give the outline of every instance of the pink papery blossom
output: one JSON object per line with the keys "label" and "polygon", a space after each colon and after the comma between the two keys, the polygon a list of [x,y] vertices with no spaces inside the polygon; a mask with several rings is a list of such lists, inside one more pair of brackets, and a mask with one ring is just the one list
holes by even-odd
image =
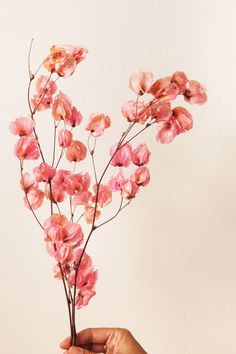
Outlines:
{"label": "pink papery blossom", "polygon": [[66,115],[65,119],[65,123],[73,128],[81,124],[81,123],[83,119],[81,112],[78,111],[74,105],[72,108],[71,115]]}
{"label": "pink papery blossom", "polygon": [[57,169],[55,177],[53,178],[52,182],[59,187],[60,187],[65,190],[65,181],[68,176],[72,174],[71,171],[62,169],[58,170]]}
{"label": "pink papery blossom", "polygon": [[61,264],[68,264],[73,263],[74,259],[74,250],[72,246],[68,245],[63,242],[57,242],[52,246],[55,247],[55,252],[54,254],[50,254]]}
{"label": "pink papery blossom", "polygon": [[168,102],[153,102],[148,109],[148,112],[151,118],[156,120],[158,122],[165,120],[165,121],[170,119],[172,115],[172,113],[171,104]]}
{"label": "pink papery blossom", "polygon": [[124,184],[129,180],[125,178],[121,170],[116,176],[111,178],[111,179],[108,183],[108,185],[110,188],[112,192],[120,191],[124,185]]}
{"label": "pink papery blossom", "polygon": [[105,129],[110,127],[111,123],[110,117],[104,114],[91,114],[88,122],[85,129],[91,132],[94,137],[96,137],[101,136],[104,132]]}
{"label": "pink papery blossom", "polygon": [[52,108],[52,114],[53,118],[57,121],[63,120],[67,122],[71,119],[72,115],[72,109],[73,109],[71,101],[64,93],[60,91],[55,97],[53,101]]}
{"label": "pink papery blossom", "polygon": [[84,235],[82,229],[80,225],[72,222],[70,222],[64,226],[62,231],[63,233],[63,241],[68,245],[75,247],[79,247],[83,241],[84,237]]}
{"label": "pink papery blossom", "polygon": [[96,293],[94,290],[88,289],[85,288],[85,289],[80,290],[77,296],[76,301],[76,305],[77,309],[80,309],[88,304],[90,300]]}
{"label": "pink papery blossom", "polygon": [[60,131],[58,135],[58,140],[59,146],[63,147],[61,148],[66,148],[70,146],[72,142],[73,138],[73,135],[71,131],[64,129],[60,130]]}
{"label": "pink papery blossom", "polygon": [[44,229],[45,237],[45,241],[62,241],[63,239],[63,226],[67,225],[68,223],[68,221],[65,215],[61,214],[53,214],[47,219],[46,220],[43,225]]}
{"label": "pink papery blossom", "polygon": [[60,76],[65,77],[65,78],[73,74],[75,70],[78,63],[84,59],[87,53],[87,49],[81,46],[63,45],[61,46],[55,45],[50,48],[50,54],[44,62],[44,65],[47,70],[51,72],[56,72]]}
{"label": "pink papery blossom", "polygon": [[78,273],[76,285],[77,288],[82,289],[93,289],[96,283],[97,279],[97,271],[91,267],[89,268],[81,269]]}
{"label": "pink papery blossom", "polygon": [[110,154],[111,158],[113,156],[111,164],[113,166],[119,166],[128,167],[130,164],[132,160],[132,147],[130,143],[128,143],[123,146],[124,147],[118,148],[118,144],[113,145],[110,150]]}
{"label": "pink papery blossom", "polygon": [[84,190],[86,191],[82,191],[74,195],[72,201],[73,206],[80,205],[88,205],[92,198],[92,193],[90,191]]}
{"label": "pink papery blossom", "polygon": [[41,96],[45,94],[49,96],[51,96],[55,93],[57,89],[57,85],[56,84],[50,77],[50,76],[41,75],[37,80],[36,83],[36,89],[38,96]]}
{"label": "pink papery blossom", "polygon": [[122,197],[128,199],[136,198],[135,197],[139,189],[139,187],[136,183],[131,180],[129,180],[123,185],[122,190]]}
{"label": "pink papery blossom", "polygon": [[24,203],[27,208],[32,209],[34,210],[39,208],[42,205],[44,197],[44,192],[39,189],[30,190],[27,192],[27,196],[24,197]]}
{"label": "pink papery blossom", "polygon": [[[84,213],[85,219],[88,224],[92,224],[93,222],[95,210],[95,208],[91,206],[85,206]],[[96,215],[95,219],[98,219],[100,217],[101,213],[101,211],[97,209],[96,211]]]}
{"label": "pink papery blossom", "polygon": [[132,75],[129,80],[129,87],[138,95],[142,95],[148,91],[152,85],[153,81],[153,77],[152,73],[148,72],[144,72],[140,71],[141,72]]}
{"label": "pink papery blossom", "polygon": [[184,99],[188,102],[192,104],[196,104],[201,105],[207,102],[207,97],[206,90],[202,84],[196,81],[192,80],[186,84],[186,89],[184,93]]}
{"label": "pink papery blossom", "polygon": [[142,101],[128,100],[130,101],[125,102],[121,108],[121,111],[125,118],[130,122],[136,122],[142,124],[144,124],[147,120],[149,118],[149,114],[146,103]]}
{"label": "pink papery blossom", "polygon": [[35,178],[37,182],[43,182],[47,183],[54,177],[56,173],[56,169],[48,164],[43,162],[38,166],[33,169],[33,171]]}
{"label": "pink papery blossom", "polygon": [[96,201],[97,200],[100,207],[102,208],[107,205],[112,201],[112,192],[110,188],[106,185],[100,184],[99,187],[98,197],[97,194],[97,185],[94,186],[94,191],[95,195],[93,196],[92,201],[93,202],[95,203]]}
{"label": "pink papery blossom", "polygon": [[87,154],[87,149],[85,145],[81,142],[76,140],[75,139],[67,149],[66,152],[66,157],[68,161],[73,162],[78,162],[85,159]]}
{"label": "pink papery blossom", "polygon": [[21,137],[20,137],[15,146],[14,153],[20,160],[25,160],[23,159],[30,160],[36,160],[39,158],[40,154],[40,152],[37,140],[36,138],[29,136],[23,136]]}
{"label": "pink papery blossom", "polygon": [[178,87],[179,91],[180,94],[184,94],[184,93],[186,89],[186,84],[188,83],[188,79],[185,73],[181,71],[176,71],[172,76],[172,82],[176,83]]}
{"label": "pink papery blossom", "polygon": [[32,118],[25,116],[27,117],[19,117],[14,120],[16,121],[12,121],[9,126],[9,130],[10,130],[12,134],[22,136],[28,136],[32,134],[35,125],[33,120]]}
{"label": "pink papery blossom", "polygon": [[149,93],[150,93],[158,99],[158,102],[164,102],[168,101],[173,100],[177,97],[179,93],[179,89],[177,83],[173,82],[171,77],[170,76],[158,80],[154,82],[149,91]]}
{"label": "pink papery blossom", "polygon": [[33,191],[38,190],[38,184],[32,176],[27,172],[25,172],[24,174],[23,172],[20,182],[21,189],[28,193],[29,191]]}
{"label": "pink papery blossom", "polygon": [[33,109],[34,112],[39,111],[37,112],[43,111],[50,108],[52,104],[53,99],[51,95],[47,95],[47,94],[45,95],[34,95],[32,99],[31,100],[31,105]]}
{"label": "pink papery blossom", "polygon": [[173,109],[172,119],[177,123],[180,129],[180,133],[182,133],[190,130],[193,126],[193,122],[192,115],[183,107],[177,107]]}
{"label": "pink papery blossom", "polygon": [[64,188],[66,192],[70,195],[74,195],[80,193],[81,191],[85,191],[89,189],[91,179],[89,174],[87,173],[81,174],[83,173],[80,173],[76,174],[72,174],[66,177],[66,178],[64,182]]}
{"label": "pink papery blossom", "polygon": [[146,144],[141,144],[137,146],[135,150],[133,150],[132,157],[132,162],[136,165],[141,166],[148,163],[149,162],[150,154],[151,154],[149,150],[148,149]]}
{"label": "pink papery blossom", "polygon": [[67,194],[63,188],[64,187],[59,184],[57,184],[53,182],[52,181],[51,186],[47,184],[45,187],[45,196],[54,203],[60,203],[64,201],[66,199],[67,195]]}
{"label": "pink papery blossom", "polygon": [[150,181],[150,174],[149,169],[145,166],[140,166],[133,174],[131,177],[131,180],[137,184],[139,186],[143,186],[143,187],[147,185]]}
{"label": "pink papery blossom", "polygon": [[164,121],[157,123],[157,133],[156,138],[160,143],[165,144],[172,142],[175,137],[180,133],[180,129],[178,123],[174,120],[170,120],[168,121]]}

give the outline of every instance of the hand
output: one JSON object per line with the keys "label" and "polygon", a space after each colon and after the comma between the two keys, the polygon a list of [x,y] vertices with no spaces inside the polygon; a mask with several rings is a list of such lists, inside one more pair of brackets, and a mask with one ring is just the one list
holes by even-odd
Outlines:
{"label": "hand", "polygon": [[81,331],[77,335],[78,342],[81,347],[70,347],[71,338],[69,337],[60,344],[60,348],[68,350],[63,354],[93,354],[97,353],[116,354],[147,354],[144,350],[127,329],[113,328],[90,328]]}

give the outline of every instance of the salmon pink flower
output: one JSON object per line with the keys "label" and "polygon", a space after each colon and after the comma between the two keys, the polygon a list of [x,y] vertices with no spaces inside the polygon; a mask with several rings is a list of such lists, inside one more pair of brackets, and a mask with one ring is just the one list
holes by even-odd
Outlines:
{"label": "salmon pink flower", "polygon": [[157,103],[153,103],[148,109],[149,115],[158,122],[165,120],[165,121],[170,119],[172,115],[172,111],[170,102],[155,102]]}
{"label": "salmon pink flower", "polygon": [[41,96],[45,94],[49,96],[51,96],[55,93],[57,89],[57,85],[56,84],[50,77],[50,76],[41,75],[37,80],[36,83],[36,89],[38,96]]}
{"label": "salmon pink flower", "polygon": [[39,208],[42,205],[44,197],[44,193],[40,189],[34,190],[29,190],[29,192],[27,192],[27,198],[25,195],[24,199],[24,203],[27,208],[32,209],[34,210]]}
{"label": "salmon pink flower", "polygon": [[91,267],[92,268],[83,269],[78,273],[76,285],[77,288],[85,290],[86,289],[93,289],[96,283],[97,279],[97,271],[95,270]]}
{"label": "salmon pink flower", "polygon": [[68,176],[71,175],[71,171],[67,170],[59,169],[61,170],[56,171],[56,174],[52,181],[53,183],[59,187],[62,187],[60,188],[65,189],[65,181]]}
{"label": "salmon pink flower", "polygon": [[175,120],[171,120],[171,119],[168,121],[164,121],[157,123],[157,133],[156,138],[160,143],[165,144],[172,142],[175,137],[180,133],[180,129],[178,124],[177,124]]}
{"label": "salmon pink flower", "polygon": [[144,124],[147,120],[149,117],[148,111],[145,102],[141,101],[135,102],[137,101],[132,100],[128,100],[130,101],[125,102],[121,108],[121,111],[125,118],[130,122],[134,122],[136,121],[137,123]]}
{"label": "salmon pink flower", "polygon": [[92,193],[90,191],[84,190],[86,191],[82,191],[74,195],[73,198],[72,202],[73,206],[80,205],[88,205],[92,198]]}
{"label": "salmon pink flower", "polygon": [[25,160],[23,159],[30,160],[36,160],[39,158],[40,154],[40,152],[37,140],[36,138],[29,136],[23,136],[21,137],[20,137],[17,143],[16,143],[14,152],[17,157],[21,160]]}
{"label": "salmon pink flower", "polygon": [[145,166],[140,166],[134,173],[131,177],[131,180],[137,184],[139,186],[143,186],[143,187],[147,185],[150,181],[150,174],[149,169]]}
{"label": "salmon pink flower", "polygon": [[175,121],[178,125],[180,129],[180,133],[185,132],[193,128],[193,122],[192,115],[183,107],[177,107],[173,109],[173,114],[172,116]]}
{"label": "salmon pink flower", "polygon": [[80,309],[88,304],[90,300],[96,293],[94,290],[88,289],[84,289],[80,290],[77,296],[76,301],[76,308],[79,309]]}
{"label": "salmon pink flower", "polygon": [[12,134],[22,136],[28,136],[32,134],[35,125],[33,119],[30,119],[32,118],[25,116],[27,117],[19,117],[14,120],[16,121],[12,121],[9,126],[9,130],[10,130]]}
{"label": "salmon pink flower", "polygon": [[85,129],[91,132],[94,137],[96,137],[101,136],[104,132],[105,129],[110,127],[111,123],[110,117],[104,114],[91,114],[89,118],[89,120]]}
{"label": "salmon pink flower", "polygon": [[54,256],[57,261],[61,264],[69,264],[73,262],[74,258],[74,249],[70,246],[62,242],[63,243],[56,243],[56,252]]}
{"label": "salmon pink flower", "polygon": [[44,228],[45,237],[45,241],[58,241],[63,240],[63,226],[67,225],[68,223],[68,221],[65,215],[61,214],[54,214],[48,218],[43,224]]}
{"label": "salmon pink flower", "polygon": [[[98,197],[98,203],[101,208],[102,208],[107,205],[112,201],[112,192],[110,188],[106,185],[104,185],[100,184],[99,188]],[[95,185],[94,188],[95,195],[93,196],[92,200],[95,204],[96,200],[97,190],[97,185]]]}
{"label": "salmon pink flower", "polygon": [[21,189],[25,191],[27,194],[29,191],[33,191],[38,190],[38,184],[32,176],[27,172],[24,172],[22,176],[20,182]]}
{"label": "salmon pink flower", "polygon": [[[74,262],[76,266],[81,259],[80,265],[80,269],[83,271],[92,267],[92,260],[90,256],[85,252],[84,252],[82,260],[81,258],[82,252],[83,254],[83,249],[81,248],[77,249],[75,249],[75,253]],[[75,279],[73,278],[73,284]],[[73,277],[73,273],[72,276]]]}
{"label": "salmon pink flower", "polygon": [[89,174],[87,173],[81,174],[83,173],[78,173],[80,174],[72,174],[66,177],[64,184],[64,188],[66,192],[70,195],[74,195],[80,193],[81,191],[85,191],[89,189],[91,179]]}
{"label": "salmon pink flower", "polygon": [[130,165],[132,158],[132,148],[131,144],[127,143],[122,147],[117,150],[118,146],[118,144],[112,146],[110,150],[110,154],[111,158],[114,154],[114,156],[112,159],[111,165],[114,166],[120,166],[127,167]]}
{"label": "salmon pink flower", "polygon": [[55,72],[60,76],[65,77],[65,78],[73,74],[76,68],[77,64],[85,58],[87,51],[84,47],[79,46],[65,45],[61,46],[55,45],[50,49],[50,54],[45,61],[44,64],[45,67],[48,71]]}
{"label": "salmon pink flower", "polygon": [[64,201],[66,199],[67,195],[65,191],[62,186],[53,182],[51,183],[51,187],[47,184],[45,187],[45,196],[54,203],[60,203]]}
{"label": "salmon pink flower", "polygon": [[65,123],[70,126],[74,128],[75,127],[81,124],[81,123],[83,119],[82,114],[76,109],[77,108],[73,106],[72,108],[71,115],[66,116],[65,119]]}
{"label": "salmon pink flower", "polygon": [[153,77],[152,73],[148,72],[144,72],[140,71],[140,72],[135,74],[130,77],[129,83],[129,87],[138,95],[142,95],[148,91],[152,85],[153,81]]}
{"label": "salmon pink flower", "polygon": [[176,83],[172,81],[172,78],[170,77],[165,77],[154,82],[154,83],[149,90],[149,94],[150,93],[157,98],[159,102],[164,102],[168,101],[173,100],[177,97],[179,93],[179,89]]}
{"label": "salmon pink flower", "polygon": [[69,147],[71,145],[73,138],[72,132],[68,130],[64,129],[60,130],[60,131],[58,135],[58,140],[59,146],[61,146],[63,148]]}
{"label": "salmon pink flower", "polygon": [[122,197],[128,199],[136,198],[135,197],[139,189],[139,187],[136,183],[131,180],[129,180],[123,185],[122,190]]}
{"label": "salmon pink flower", "polygon": [[70,222],[64,226],[62,231],[63,233],[63,242],[71,246],[76,247],[80,246],[83,241],[84,235],[81,226],[78,224]]}
{"label": "salmon pink flower", "polygon": [[32,99],[31,100],[31,104],[34,111],[42,111],[50,108],[52,103],[53,99],[51,95],[34,95]]}
{"label": "salmon pink flower", "polygon": [[124,185],[128,180],[124,178],[122,171],[120,171],[116,176],[111,178],[111,179],[108,183],[108,185],[112,192],[120,191]]}
{"label": "salmon pink flower", "polygon": [[196,104],[200,105],[204,104],[207,100],[207,96],[206,91],[203,85],[196,81],[192,80],[186,84],[186,89],[184,93],[184,99],[188,102],[192,104]]}
{"label": "salmon pink flower", "polygon": [[51,166],[46,163],[41,163],[41,164],[33,169],[33,171],[35,178],[37,182],[43,182],[47,183],[54,177],[56,173],[56,169],[55,168]]}
{"label": "salmon pink flower", "polygon": [[188,79],[185,73],[181,71],[177,71],[179,72],[175,72],[172,76],[172,82],[176,83],[178,87],[179,91],[180,94],[184,94],[184,93],[186,89],[186,85],[188,81]]}
{"label": "salmon pink flower", "polygon": [[132,162],[136,165],[141,166],[148,163],[149,162],[150,154],[151,154],[146,145],[147,144],[139,144],[136,149],[133,151],[132,156]]}
{"label": "salmon pink flower", "polygon": [[77,162],[81,161],[85,159],[87,154],[87,149],[85,145],[81,142],[76,140],[75,139],[67,149],[66,152],[66,157],[68,161],[73,162]]}
{"label": "salmon pink flower", "polygon": [[[88,224],[92,224],[93,222],[94,215],[95,211],[95,208],[91,206],[85,206],[84,213],[85,219]],[[96,211],[96,215],[95,219],[98,219],[100,217],[101,213],[101,211],[97,209]]]}
{"label": "salmon pink flower", "polygon": [[71,101],[63,92],[59,92],[55,97],[53,101],[52,108],[52,114],[53,118],[57,121],[63,120],[68,121],[70,118],[71,120],[72,112],[72,106]]}

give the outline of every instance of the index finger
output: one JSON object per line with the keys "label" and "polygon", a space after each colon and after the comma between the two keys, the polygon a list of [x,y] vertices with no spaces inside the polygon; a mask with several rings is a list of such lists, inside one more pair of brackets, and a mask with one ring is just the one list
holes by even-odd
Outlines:
{"label": "index finger", "polygon": [[[77,337],[79,345],[90,344],[103,344],[105,345],[111,333],[111,329],[107,328],[88,328],[81,331],[77,334]],[[69,349],[71,345],[71,337],[67,337],[62,343],[61,341],[60,347],[63,349]]]}

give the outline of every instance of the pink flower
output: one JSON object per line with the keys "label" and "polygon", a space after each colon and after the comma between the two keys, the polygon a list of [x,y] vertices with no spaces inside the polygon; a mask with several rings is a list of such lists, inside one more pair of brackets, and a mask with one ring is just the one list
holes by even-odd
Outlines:
{"label": "pink flower", "polygon": [[46,163],[41,163],[41,164],[33,169],[33,171],[35,178],[37,182],[43,182],[47,183],[54,177],[56,173],[56,169]]}
{"label": "pink flower", "polygon": [[113,154],[114,156],[111,163],[112,166],[122,166],[127,167],[130,165],[132,158],[132,148],[131,144],[128,143],[121,148],[117,150],[118,144],[112,146],[110,150],[110,155],[112,158]]}
{"label": "pink flower", "polygon": [[136,149],[133,151],[132,156],[132,162],[136,165],[141,166],[148,163],[149,162],[150,154],[151,154],[146,145],[147,144],[139,144]]}
{"label": "pink flower", "polygon": [[164,121],[157,123],[157,133],[156,138],[160,143],[165,144],[169,143],[180,133],[180,129],[178,124],[177,124],[175,120],[170,120],[168,121]]}
{"label": "pink flower", "polygon": [[149,92],[157,98],[159,102],[164,102],[168,101],[173,100],[177,97],[179,93],[179,89],[176,83],[174,82],[172,82],[172,78],[170,77],[165,77],[154,82],[154,83],[149,90]]}
{"label": "pink flower", "polygon": [[176,83],[178,87],[180,95],[181,93],[182,95],[185,91],[187,82],[188,82],[188,79],[185,73],[181,71],[177,71],[179,72],[175,72],[172,77],[172,82]]}
{"label": "pink flower", "polygon": [[90,191],[84,190],[86,191],[82,191],[78,193],[73,196],[73,201],[72,199],[73,206],[80,205],[88,205],[90,201],[92,198],[92,193]]}
{"label": "pink flower", "polygon": [[[107,205],[112,201],[112,192],[108,186],[100,184],[99,188],[98,197],[98,203],[101,208],[102,208]],[[92,200],[95,204],[96,200],[97,188],[97,185],[95,185],[94,188],[95,195],[93,196]]]}
{"label": "pink flower", "polygon": [[59,169],[61,170],[56,171],[56,173],[55,177],[54,177],[52,182],[59,187],[62,187],[60,188],[65,189],[65,181],[68,176],[71,175],[71,171],[67,170]]}
{"label": "pink flower", "polygon": [[165,120],[169,120],[170,119],[172,115],[172,111],[170,102],[155,102],[157,103],[153,103],[148,109],[148,112],[151,117],[156,119],[157,123],[158,122]]}
{"label": "pink flower", "polygon": [[29,117],[18,117],[20,118],[16,118],[15,121],[12,121],[9,126],[9,130],[10,130],[12,134],[22,136],[27,136],[32,134],[33,133],[34,125],[34,120]]}
{"label": "pink flower", "polygon": [[67,244],[71,246],[76,247],[80,246],[83,241],[84,237],[84,235],[81,226],[78,224],[70,222],[64,226],[62,231],[63,233],[63,241]]}
{"label": "pink flower", "polygon": [[51,95],[34,95],[32,99],[31,100],[31,104],[35,112],[36,111],[42,111],[50,108],[52,103],[53,99]]}
{"label": "pink flower", "polygon": [[25,172],[22,176],[21,180],[20,181],[20,185],[22,190],[24,190],[27,194],[29,191],[33,191],[38,190],[38,184],[32,176],[27,172]]}
{"label": "pink flower", "polygon": [[66,199],[67,195],[65,191],[61,185],[53,182],[51,184],[51,189],[49,185],[46,185],[45,188],[45,196],[48,198],[46,199],[52,200],[53,203],[60,203],[64,201]]}
{"label": "pink flower", "polygon": [[88,187],[89,189],[91,179],[89,174],[87,173],[81,174],[83,173],[78,173],[80,174],[75,174],[67,176],[64,183],[64,188],[66,192],[70,195],[74,195],[79,193],[82,191],[88,190]]}
{"label": "pink flower", "polygon": [[87,149],[85,145],[81,142],[76,140],[75,139],[67,149],[66,152],[66,158],[71,162],[78,162],[85,159],[87,154]]}
{"label": "pink flower", "polygon": [[[85,206],[84,213],[85,219],[88,224],[92,224],[93,222],[94,215],[95,211],[95,208],[91,206]],[[96,215],[95,219],[98,219],[100,217],[101,213],[101,211],[97,209],[96,211]]]}
{"label": "pink flower", "polygon": [[122,197],[124,198],[131,199],[135,197],[139,189],[139,187],[136,183],[131,180],[129,180],[123,185],[122,190]]}
{"label": "pink flower", "polygon": [[205,103],[207,100],[207,96],[206,91],[203,85],[196,81],[192,80],[186,84],[186,89],[184,93],[184,97],[186,101],[192,104],[197,104],[201,105]]}
{"label": "pink flower", "polygon": [[86,49],[80,46],[76,46],[68,45],[58,46],[54,45],[51,49],[49,55],[44,63],[45,68],[52,72],[56,72],[60,76],[67,77],[73,74],[78,63],[84,59],[87,53]]}
{"label": "pink flower", "polygon": [[108,183],[108,185],[113,192],[120,191],[124,185],[128,180],[124,178],[122,171],[120,171],[117,176],[111,178],[111,179]]}
{"label": "pink flower", "polygon": [[101,136],[103,134],[105,129],[110,127],[111,123],[110,117],[104,114],[91,114],[88,122],[85,129],[89,131],[91,131],[92,135],[95,137]]}
{"label": "pink flower", "polygon": [[24,199],[24,203],[27,208],[32,209],[34,210],[39,208],[42,205],[44,197],[44,192],[39,189],[35,190],[29,190],[28,194],[27,192],[27,198],[25,195]]}
{"label": "pink flower", "polygon": [[37,138],[26,136],[21,136],[15,146],[14,153],[20,160],[25,160],[23,159],[30,160],[36,160],[39,158],[40,154],[40,152],[37,140],[35,139]]}
{"label": "pink flower", "polygon": [[87,305],[92,297],[96,294],[96,292],[90,289],[82,289],[78,294],[76,300],[76,305],[77,309],[79,309]]}
{"label": "pink flower", "polygon": [[173,118],[178,125],[180,129],[180,133],[187,131],[191,129],[192,129],[193,125],[192,115],[183,107],[177,107],[173,109]]}
{"label": "pink flower", "polygon": [[136,121],[137,123],[144,124],[147,120],[149,117],[147,106],[145,103],[146,102],[141,101],[137,102],[133,100],[128,100],[130,101],[125,102],[121,108],[121,111],[124,116],[129,122],[133,122]]}
{"label": "pink flower", "polygon": [[63,265],[64,264],[69,264],[73,262],[74,258],[74,249],[70,246],[62,242],[60,243],[56,243],[56,250],[55,255],[53,255],[58,262]]}
{"label": "pink flower", "polygon": [[57,88],[56,84],[55,83],[49,76],[42,75],[37,79],[36,84],[36,89],[38,96],[41,96],[45,94],[48,96],[51,96],[56,92]]}
{"label": "pink flower", "polygon": [[65,215],[61,214],[54,214],[47,219],[46,220],[43,225],[44,226],[45,240],[46,241],[58,241],[63,240],[63,232],[62,230],[63,226],[64,226],[68,224],[68,221]]}
{"label": "pink flower", "polygon": [[74,128],[75,127],[81,124],[83,118],[81,113],[76,109],[77,108],[73,106],[72,109],[71,115],[66,116],[65,119],[65,123],[70,126]]}
{"label": "pink flower", "polygon": [[78,274],[76,286],[77,288],[85,290],[86,289],[93,289],[96,283],[97,279],[97,271],[90,267],[91,268],[83,269],[77,273]]}
{"label": "pink flower", "polygon": [[71,119],[72,115],[72,107],[71,100],[64,94],[65,93],[59,92],[55,98],[54,98],[52,106],[52,112],[53,118],[57,121],[63,120],[67,121]]}
{"label": "pink flower", "polygon": [[152,73],[148,72],[144,72],[140,71],[140,72],[135,74],[130,77],[129,83],[129,87],[138,95],[142,95],[149,90],[153,82],[153,77]]}
{"label": "pink flower", "polygon": [[150,174],[149,170],[146,166],[142,166],[138,168],[131,177],[131,180],[137,184],[139,186],[143,186],[143,187],[147,185],[150,181]]}
{"label": "pink flower", "polygon": [[61,146],[63,148],[69,147],[71,144],[73,139],[73,135],[72,135],[71,131],[64,129],[60,130],[60,131],[58,135],[58,140],[59,146]]}

